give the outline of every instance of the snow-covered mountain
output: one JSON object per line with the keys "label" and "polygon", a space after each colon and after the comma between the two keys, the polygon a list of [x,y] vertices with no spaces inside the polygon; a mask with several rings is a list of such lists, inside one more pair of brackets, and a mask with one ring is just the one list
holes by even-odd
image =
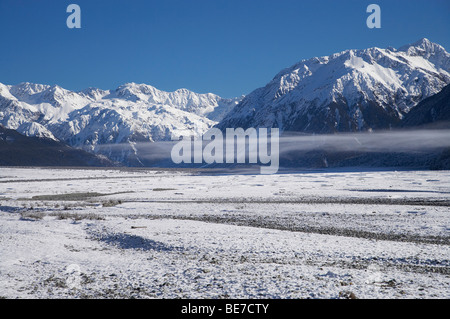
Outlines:
{"label": "snow-covered mountain", "polygon": [[[103,90],[91,88],[78,92],[69,91],[57,86],[26,83],[15,85],[0,85],[0,124],[28,136],[46,137],[65,142],[72,146],[79,147],[90,151],[103,153],[112,159],[126,163],[139,161],[134,144],[138,142],[169,141],[172,135],[201,134],[221,120],[242,98],[225,99],[213,94],[198,94],[185,89],[169,92],[161,91],[149,85],[130,83],[121,86],[115,90]],[[102,147],[106,143],[111,147]],[[120,152],[115,146],[120,145]]]}
{"label": "snow-covered mountain", "polygon": [[55,141],[59,140],[46,128],[42,125],[38,123],[34,122],[29,122],[31,123],[24,122],[17,128],[17,132],[29,137],[34,137],[51,139]]}
{"label": "snow-covered mountain", "polygon": [[257,89],[247,96],[219,123],[218,127],[222,129],[229,127],[277,127],[284,131],[298,131],[312,133],[322,133],[384,129],[398,124],[404,116],[422,100],[439,92],[450,82],[450,55],[442,46],[423,39],[415,43],[404,46],[397,50],[392,48],[385,49],[375,48],[360,50],[348,50],[328,56],[314,58],[302,61],[280,72],[265,87]]}

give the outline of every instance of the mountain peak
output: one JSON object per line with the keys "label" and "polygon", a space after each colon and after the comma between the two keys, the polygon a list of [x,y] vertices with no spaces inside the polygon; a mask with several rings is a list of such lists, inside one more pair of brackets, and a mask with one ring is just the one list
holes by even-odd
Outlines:
{"label": "mountain peak", "polygon": [[103,90],[98,88],[92,87],[90,87],[88,88],[78,92],[77,93],[83,96],[89,97],[90,98],[94,100],[98,100],[101,99],[111,93],[109,92],[111,91]]}
{"label": "mountain peak", "polygon": [[152,86],[145,84],[138,84],[133,82],[129,82],[119,86],[115,91],[117,97],[123,99],[129,100],[135,102],[143,100],[148,100],[150,95],[151,96],[158,92],[158,90]]}
{"label": "mountain peak", "polygon": [[421,39],[417,41],[412,45],[417,46],[424,46],[424,45],[428,46],[433,44],[435,44],[428,39],[426,38],[421,38]]}
{"label": "mountain peak", "polygon": [[32,95],[40,93],[50,88],[50,86],[48,85],[38,84],[27,82],[23,82],[16,85],[12,85],[10,89],[11,93],[14,95]]}
{"label": "mountain peak", "polygon": [[442,54],[448,54],[444,48],[440,45],[436,43],[432,42],[426,38],[422,38],[414,43],[405,45],[399,48],[399,50],[404,52],[411,56],[422,56],[429,59],[430,56]]}

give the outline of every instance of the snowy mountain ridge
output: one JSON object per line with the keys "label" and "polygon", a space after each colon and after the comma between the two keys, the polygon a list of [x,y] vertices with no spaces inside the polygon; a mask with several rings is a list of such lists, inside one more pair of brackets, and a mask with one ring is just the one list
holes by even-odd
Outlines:
{"label": "snowy mountain ridge", "polygon": [[254,91],[245,97],[224,119],[218,126],[219,128],[234,127],[277,127],[285,131],[299,131],[311,133],[326,133],[346,131],[362,131],[376,129],[385,129],[397,124],[414,106],[424,99],[437,93],[450,83],[450,55],[442,46],[423,39],[413,44],[404,46],[397,50],[392,48],[382,49],[376,47],[362,50],[347,50],[327,56],[304,60],[280,72],[265,86]]}
{"label": "snowy mountain ridge", "polygon": [[[70,145],[95,152],[99,151],[117,161],[127,162],[130,155],[137,155],[132,143],[170,140],[172,135],[201,134],[214,125],[239,102],[241,98],[225,99],[213,94],[199,94],[183,89],[172,92],[164,92],[149,85],[130,83],[122,85],[115,90],[104,90],[91,88],[78,92],[70,91],[55,85],[47,85],[28,83],[23,83],[16,85],[0,85],[0,124],[10,129],[14,129],[27,136],[45,137],[66,142]],[[103,144],[118,144],[125,145],[125,149],[117,154],[113,154],[105,148],[97,148]]]}

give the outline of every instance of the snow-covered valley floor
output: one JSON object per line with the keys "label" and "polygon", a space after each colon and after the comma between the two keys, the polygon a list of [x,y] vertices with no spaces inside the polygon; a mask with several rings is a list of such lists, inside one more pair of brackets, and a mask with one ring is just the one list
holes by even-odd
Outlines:
{"label": "snow-covered valley floor", "polygon": [[0,298],[348,298],[450,298],[450,171],[307,172],[272,175],[207,175],[195,171],[9,168],[0,168]]}

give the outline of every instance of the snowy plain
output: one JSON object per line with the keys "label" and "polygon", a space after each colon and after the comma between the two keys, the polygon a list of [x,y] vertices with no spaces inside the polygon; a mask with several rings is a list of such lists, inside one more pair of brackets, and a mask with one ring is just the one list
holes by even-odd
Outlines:
{"label": "snowy plain", "polygon": [[222,174],[202,170],[0,168],[0,298],[350,298],[450,298],[450,171],[312,171],[281,173],[276,175]]}

